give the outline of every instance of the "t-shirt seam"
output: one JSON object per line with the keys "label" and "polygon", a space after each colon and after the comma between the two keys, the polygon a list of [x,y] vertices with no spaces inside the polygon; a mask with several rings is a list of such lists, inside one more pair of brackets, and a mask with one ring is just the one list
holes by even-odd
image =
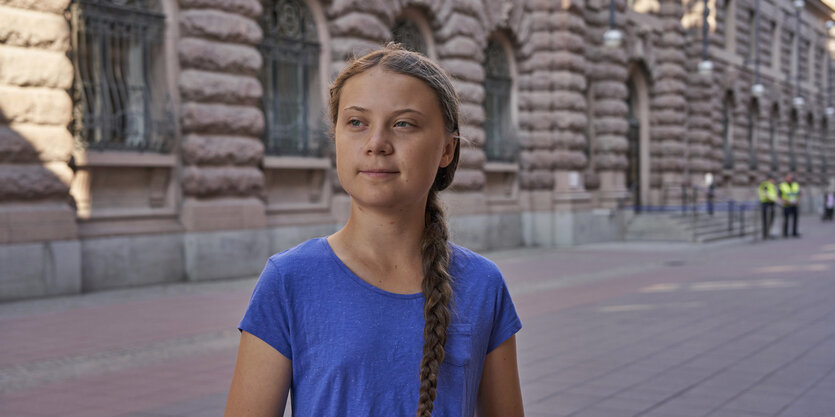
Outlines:
{"label": "t-shirt seam", "polygon": [[488,340],[487,353],[488,354],[497,348],[508,339],[522,328],[522,324],[520,319],[516,316],[514,320],[510,323],[502,327],[498,332],[494,333],[500,335],[500,337],[506,333],[509,333],[506,338],[499,343],[491,349],[490,346],[491,342],[492,341]]}

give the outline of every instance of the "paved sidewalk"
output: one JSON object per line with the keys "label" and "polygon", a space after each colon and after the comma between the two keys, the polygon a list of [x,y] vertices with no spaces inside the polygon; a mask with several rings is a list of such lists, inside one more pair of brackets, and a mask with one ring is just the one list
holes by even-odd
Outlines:
{"label": "paved sidewalk", "polygon": [[[752,244],[740,241],[706,246],[659,243],[609,243],[562,250],[529,249],[489,253],[505,274],[525,328],[519,334],[519,358],[527,416],[586,417],[727,417],[835,417],[835,281],[835,226],[810,217],[800,220],[805,233],[802,239],[778,240]],[[222,416],[239,336],[235,327],[244,310],[255,279],[149,287],[0,305],[0,417],[69,416],[118,416],[127,417]]]}

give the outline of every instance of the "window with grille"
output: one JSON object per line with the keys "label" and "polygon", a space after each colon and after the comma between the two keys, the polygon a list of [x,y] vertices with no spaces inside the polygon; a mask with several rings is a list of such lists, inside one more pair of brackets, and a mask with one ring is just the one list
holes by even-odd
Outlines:
{"label": "window with grille", "polygon": [[790,120],[788,140],[789,150],[789,169],[792,173],[797,170],[797,162],[795,144],[795,137],[797,133],[798,122],[798,118],[797,113],[793,110],[791,114]]}
{"label": "window with grille", "polygon": [[779,119],[779,109],[776,105],[772,107],[771,116],[769,119],[769,143],[770,163],[770,167],[772,172],[776,172],[778,169],[778,161],[776,149],[776,136],[777,122]]}
{"label": "window with grille", "polygon": [[758,165],[758,161],[756,149],[757,145],[759,104],[756,100],[752,100],[748,115],[748,142],[749,164],[750,169],[757,169]]}
{"label": "window with grille", "polygon": [[810,41],[804,38],[801,38],[800,41],[798,53],[798,64],[799,78],[800,82],[808,81],[809,61]]}
{"label": "window with grille", "polygon": [[425,38],[424,37],[418,26],[414,21],[407,19],[398,19],[392,31],[393,41],[399,43],[404,49],[422,54],[426,57],[428,54],[428,50]]}
{"label": "window with grille", "polygon": [[75,74],[73,90],[73,133],[77,144],[85,149],[132,150],[164,152],[170,151],[174,136],[174,115],[164,86],[165,80],[161,65],[164,16],[158,12],[156,1],[146,0],[73,0],[70,6],[72,58]]}
{"label": "window with grille", "polygon": [[791,77],[792,71],[791,65],[795,51],[793,47],[794,41],[794,33],[785,27],[782,32],[780,47],[780,71],[785,75],[788,80]]}
{"label": "window with grille", "polygon": [[265,10],[259,22],[265,34],[258,48],[264,59],[260,78],[264,89],[262,104],[265,118],[265,129],[262,137],[266,154],[284,156],[306,156],[317,157],[324,156],[328,143],[321,113],[312,109],[311,99],[317,97],[316,81],[319,68],[320,45],[313,16],[307,5],[302,0],[271,0],[265,3]]}
{"label": "window with grille", "polygon": [[727,93],[725,98],[723,101],[722,134],[723,142],[723,168],[728,169],[732,169],[734,166],[733,143],[733,97],[731,93]]}
{"label": "window with grille", "polygon": [[518,142],[511,118],[511,97],[512,81],[509,62],[502,45],[492,39],[485,50],[485,77],[484,86],[485,90],[484,107],[486,120],[484,126],[486,136],[485,145],[487,160],[508,162],[515,161],[518,150]]}

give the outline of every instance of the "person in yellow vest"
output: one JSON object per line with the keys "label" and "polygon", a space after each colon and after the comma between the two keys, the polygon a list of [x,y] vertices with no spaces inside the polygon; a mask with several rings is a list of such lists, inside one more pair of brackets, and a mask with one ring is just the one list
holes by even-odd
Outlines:
{"label": "person in yellow vest", "polygon": [[777,188],[773,178],[769,177],[768,179],[759,184],[758,190],[761,208],[762,228],[762,235],[764,240],[771,238],[770,231],[773,223],[774,215],[774,207],[777,200]]}
{"label": "person in yellow vest", "polygon": [[780,201],[781,201],[783,208],[783,238],[788,237],[788,226],[790,216],[792,219],[792,236],[799,237],[797,229],[798,215],[798,201],[800,194],[800,186],[795,180],[794,182],[791,174],[786,174],[785,181],[779,184]]}

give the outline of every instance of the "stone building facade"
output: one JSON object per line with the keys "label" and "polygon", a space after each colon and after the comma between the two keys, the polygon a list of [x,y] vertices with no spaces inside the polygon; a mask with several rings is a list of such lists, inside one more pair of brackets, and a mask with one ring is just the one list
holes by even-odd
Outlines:
{"label": "stone building facade", "polygon": [[[452,190],[444,194],[456,242],[478,249],[530,246],[560,246],[618,239],[617,206],[669,204],[684,183],[700,186],[710,172],[724,195],[751,200],[755,185],[768,175],[793,171],[804,185],[803,208],[811,210],[832,178],[835,151],[825,108],[831,107],[830,34],[825,24],[834,9],[820,0],[808,0],[798,9],[786,0],[564,0],[0,0],[0,300],[73,293],[142,284],[255,276],[268,256],[308,238],[334,232],[346,219],[349,201],[336,180],[325,112],[328,83],[348,59],[394,39],[433,58],[453,76],[462,100],[462,135],[468,139]],[[619,46],[603,43],[610,28],[624,34]],[[697,70],[705,58],[714,64],[710,75]]]}

